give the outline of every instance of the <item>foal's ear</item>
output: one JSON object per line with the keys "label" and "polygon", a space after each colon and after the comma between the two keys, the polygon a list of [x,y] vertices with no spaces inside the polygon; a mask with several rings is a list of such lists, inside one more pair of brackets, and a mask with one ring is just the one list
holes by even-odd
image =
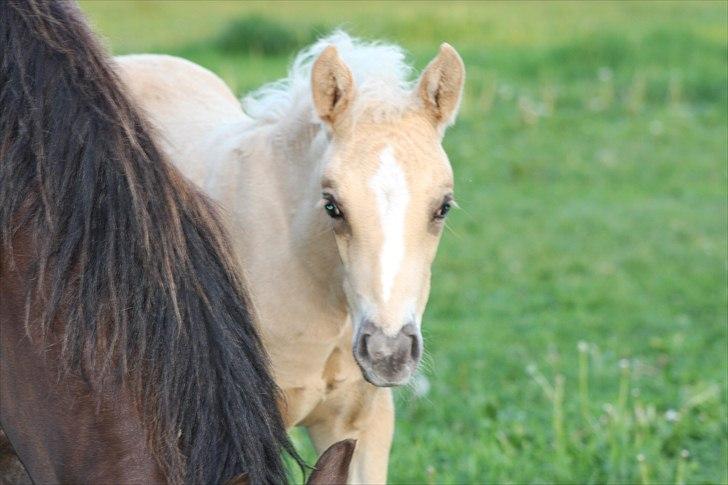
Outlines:
{"label": "foal's ear", "polygon": [[343,484],[347,483],[349,468],[350,464],[355,448],[356,440],[352,439],[347,439],[333,444],[323,453],[316,463],[315,468],[308,480],[306,485]]}
{"label": "foal's ear", "polygon": [[442,43],[438,55],[429,64],[421,76],[417,88],[417,94],[423,104],[426,113],[438,129],[443,130],[454,122],[461,100],[465,76],[465,70],[463,62],[456,50],[447,43]]}
{"label": "foal's ear", "polygon": [[339,56],[335,46],[331,45],[324,49],[314,63],[312,69],[311,82],[314,106],[320,118],[325,122],[333,126],[351,103],[354,97],[355,86],[352,73]]}

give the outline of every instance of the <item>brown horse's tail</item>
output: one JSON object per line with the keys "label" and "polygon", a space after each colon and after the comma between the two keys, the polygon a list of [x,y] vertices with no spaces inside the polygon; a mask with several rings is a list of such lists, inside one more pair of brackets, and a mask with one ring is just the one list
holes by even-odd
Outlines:
{"label": "brown horse's tail", "polygon": [[[73,3],[54,0],[0,0],[0,240],[3,250],[12,250],[12,239],[21,226],[35,235],[36,262],[27,281],[34,281],[29,297],[44,310],[41,319],[27,323],[61,344],[66,370],[83,375],[96,385],[127,385],[136,396],[156,458],[172,483],[220,483],[243,472],[255,483],[284,483],[286,474],[281,454],[284,450],[298,459],[286,433],[276,405],[279,394],[270,374],[267,358],[252,322],[248,302],[224,232],[209,200],[190,187],[164,158],[153,141],[146,122],[126,96],[112,68],[112,62]],[[66,325],[58,332],[49,324],[61,311]]]}

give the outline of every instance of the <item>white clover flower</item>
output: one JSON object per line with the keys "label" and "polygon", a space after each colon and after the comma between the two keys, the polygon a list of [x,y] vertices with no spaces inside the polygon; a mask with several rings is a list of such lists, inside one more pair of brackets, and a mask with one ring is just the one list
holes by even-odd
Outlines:
{"label": "white clover flower", "polygon": [[674,409],[670,409],[665,412],[665,419],[669,422],[677,422],[680,418],[680,413]]}

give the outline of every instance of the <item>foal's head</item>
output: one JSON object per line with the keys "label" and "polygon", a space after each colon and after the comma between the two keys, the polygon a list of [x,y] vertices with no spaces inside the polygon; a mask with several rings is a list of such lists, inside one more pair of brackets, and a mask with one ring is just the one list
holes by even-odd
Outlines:
{"label": "foal's head", "polygon": [[329,128],[331,142],[325,156],[321,182],[321,213],[330,219],[344,270],[344,288],[354,328],[353,353],[367,380],[380,387],[406,383],[414,371],[422,354],[421,319],[429,295],[431,266],[448,212],[454,203],[452,168],[441,144],[445,128],[453,122],[458,110],[464,79],[464,68],[461,58],[451,46],[443,44],[438,55],[425,70],[414,89],[393,91],[396,96],[378,95],[376,88],[358,89],[351,71],[339,56],[335,46],[326,47],[312,67],[313,102],[318,115]]}

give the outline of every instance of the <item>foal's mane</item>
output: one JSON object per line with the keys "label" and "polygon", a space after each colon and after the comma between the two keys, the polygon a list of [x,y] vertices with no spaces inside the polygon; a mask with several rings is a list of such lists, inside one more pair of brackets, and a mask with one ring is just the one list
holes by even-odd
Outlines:
{"label": "foal's mane", "polygon": [[284,450],[296,457],[276,407],[278,392],[269,372],[267,359],[249,313],[249,305],[223,230],[210,201],[192,188],[162,156],[145,121],[123,90],[109,58],[74,3],[50,0],[1,0],[0,9],[0,245],[8,253],[20,232],[31,234],[36,263],[28,275],[28,303],[43,308],[40,320],[25,322],[29,329],[39,329],[45,345],[60,343],[65,371],[83,375],[91,387],[125,385],[133,392],[142,415],[151,448],[170,483],[219,483],[245,471],[252,483],[280,483],[287,480],[281,454]]}
{"label": "foal's mane", "polygon": [[400,46],[381,42],[367,42],[353,37],[341,30],[337,30],[298,53],[289,69],[287,77],[264,86],[246,96],[243,100],[243,109],[252,119],[259,123],[274,123],[294,117],[302,110],[310,115],[304,122],[316,121],[313,108],[311,90],[311,71],[313,64],[324,49],[330,45],[336,46],[339,55],[351,71],[356,85],[357,95],[354,109],[356,115],[367,115],[379,118],[386,118],[398,115],[411,106],[411,81],[412,67],[407,63],[406,54]]}

